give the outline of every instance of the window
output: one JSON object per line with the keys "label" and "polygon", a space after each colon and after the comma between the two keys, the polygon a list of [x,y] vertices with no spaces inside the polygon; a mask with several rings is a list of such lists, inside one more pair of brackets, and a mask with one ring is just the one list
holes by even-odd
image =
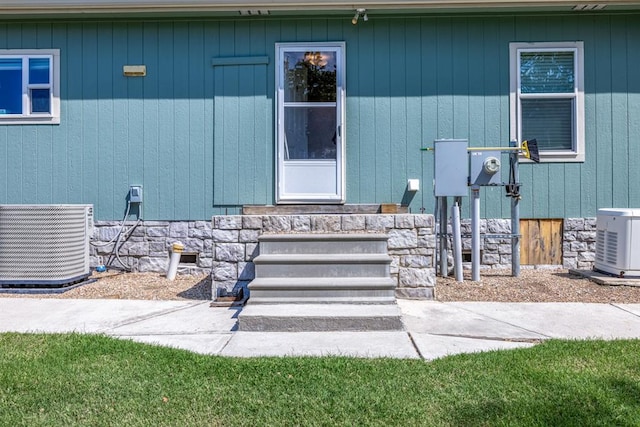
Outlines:
{"label": "window", "polygon": [[60,55],[58,49],[48,50],[0,50],[0,125],[7,124],[60,124],[59,71]]}
{"label": "window", "polygon": [[583,42],[566,42],[564,43],[510,43],[511,80],[510,102],[511,118],[511,139],[519,141],[536,139],[540,153],[540,161],[557,162],[584,162],[584,101],[583,78]]}

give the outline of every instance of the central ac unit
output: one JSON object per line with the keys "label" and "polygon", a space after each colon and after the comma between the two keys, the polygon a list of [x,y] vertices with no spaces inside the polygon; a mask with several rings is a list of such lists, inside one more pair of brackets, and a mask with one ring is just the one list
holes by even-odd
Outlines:
{"label": "central ac unit", "polygon": [[599,209],[596,222],[596,255],[594,269],[618,276],[640,276],[640,209]]}
{"label": "central ac unit", "polygon": [[0,205],[0,287],[59,287],[76,283],[85,279],[90,275],[89,243],[93,229],[93,205]]}

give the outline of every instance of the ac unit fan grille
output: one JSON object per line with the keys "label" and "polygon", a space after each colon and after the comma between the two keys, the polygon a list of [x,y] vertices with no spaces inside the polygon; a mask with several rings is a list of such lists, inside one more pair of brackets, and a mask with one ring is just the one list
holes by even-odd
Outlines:
{"label": "ac unit fan grille", "polygon": [[85,205],[0,205],[0,283],[63,283],[67,280],[74,280],[90,273],[89,262],[89,235],[92,224],[92,207]]}

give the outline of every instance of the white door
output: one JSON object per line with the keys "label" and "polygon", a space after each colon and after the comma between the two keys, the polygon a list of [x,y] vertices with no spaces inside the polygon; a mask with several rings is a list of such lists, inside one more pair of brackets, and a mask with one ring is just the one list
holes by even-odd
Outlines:
{"label": "white door", "polygon": [[344,203],[344,119],[344,42],[334,43],[285,43],[277,44],[277,166],[277,203]]}

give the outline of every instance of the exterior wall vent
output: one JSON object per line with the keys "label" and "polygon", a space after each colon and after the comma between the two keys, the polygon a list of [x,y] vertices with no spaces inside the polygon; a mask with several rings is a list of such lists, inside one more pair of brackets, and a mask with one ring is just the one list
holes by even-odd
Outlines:
{"label": "exterior wall vent", "polygon": [[82,281],[90,275],[89,243],[93,228],[93,205],[0,205],[0,287],[60,287]]}
{"label": "exterior wall vent", "polygon": [[627,276],[640,276],[640,209],[599,209],[596,224],[596,252],[594,268],[600,271],[622,277]]}

